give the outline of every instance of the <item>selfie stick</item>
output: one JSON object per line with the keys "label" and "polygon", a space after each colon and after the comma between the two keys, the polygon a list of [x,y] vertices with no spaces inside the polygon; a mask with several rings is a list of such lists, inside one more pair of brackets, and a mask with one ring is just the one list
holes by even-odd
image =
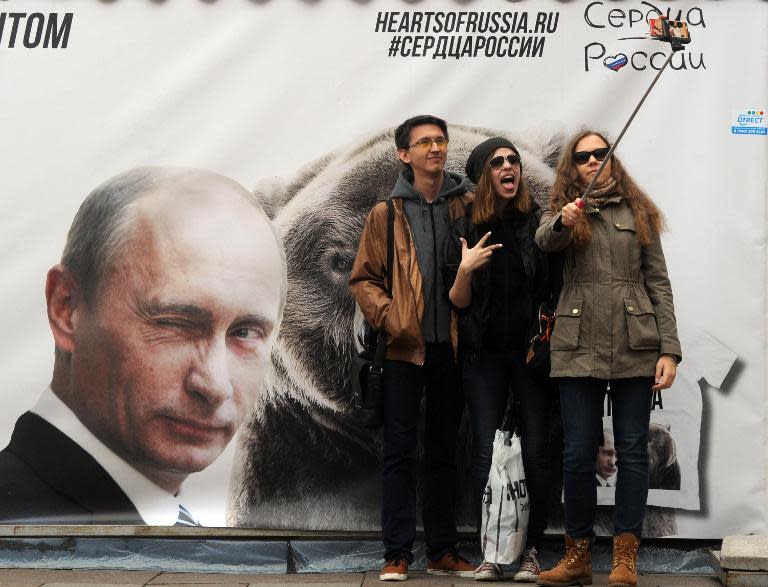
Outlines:
{"label": "selfie stick", "polygon": [[595,175],[587,187],[584,193],[577,204],[578,208],[583,208],[584,202],[586,198],[592,190],[593,186],[621,140],[629,126],[666,67],[670,63],[671,59],[676,52],[684,49],[684,46],[674,38],[670,40],[672,50],[661,69],[657,73],[652,82],[642,97],[624,126],[615,142],[613,143]]}

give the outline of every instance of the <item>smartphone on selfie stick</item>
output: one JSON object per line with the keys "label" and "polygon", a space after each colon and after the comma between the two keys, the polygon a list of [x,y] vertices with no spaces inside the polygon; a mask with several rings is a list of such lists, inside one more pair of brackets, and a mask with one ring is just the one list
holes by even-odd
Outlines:
{"label": "smartphone on selfie stick", "polygon": [[612,155],[640,108],[658,80],[661,74],[670,62],[672,57],[677,51],[684,50],[686,44],[690,42],[690,36],[687,23],[680,21],[672,21],[661,15],[658,19],[650,19],[650,37],[655,40],[670,43],[671,51],[665,62],[642,97],[616,140],[611,146],[607,154],[587,188],[576,204],[579,208],[583,208],[586,197],[591,193],[594,184]]}
{"label": "smartphone on selfie stick", "polygon": [[671,21],[663,17],[650,20],[650,32],[651,38],[661,41],[671,43],[674,51],[680,49],[675,49],[675,45],[686,44],[690,42],[690,35],[688,29],[687,23],[680,21]]}

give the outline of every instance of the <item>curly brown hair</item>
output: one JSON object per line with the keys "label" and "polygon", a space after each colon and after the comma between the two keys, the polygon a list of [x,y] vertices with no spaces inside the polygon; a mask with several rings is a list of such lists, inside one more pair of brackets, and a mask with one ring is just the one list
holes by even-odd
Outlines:
{"label": "curly brown hair", "polygon": [[[636,223],[639,242],[644,246],[649,244],[665,230],[665,220],[660,210],[631,177],[614,153],[611,159],[611,174],[616,183],[616,192],[622,196],[632,210]],[[590,130],[586,130],[573,137],[563,149],[555,173],[555,177],[550,196],[550,210],[554,213],[559,212],[564,206],[580,197],[586,188],[579,177],[573,155],[576,146],[584,137],[597,136],[608,146],[609,142],[602,133]],[[586,214],[573,226],[573,238],[577,245],[585,245],[591,241],[591,231]]]}
{"label": "curly brown hair", "polygon": [[[491,178],[492,172],[487,162],[493,155],[493,151],[486,161],[476,186],[472,209],[472,222],[477,225],[490,222],[499,216],[496,206],[496,198]],[[516,196],[508,205],[526,215],[532,209],[532,198],[522,174],[522,160],[520,164],[521,169],[520,180]]]}

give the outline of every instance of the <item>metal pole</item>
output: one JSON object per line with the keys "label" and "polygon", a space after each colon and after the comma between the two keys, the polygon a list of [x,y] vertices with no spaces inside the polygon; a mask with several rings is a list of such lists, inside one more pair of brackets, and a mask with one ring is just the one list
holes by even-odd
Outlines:
{"label": "metal pole", "polygon": [[681,50],[682,46],[678,49],[673,45],[672,50],[661,69],[657,73],[652,82],[638,103],[616,140],[610,148],[608,153],[602,162],[597,172],[587,187],[581,198],[583,202],[591,191],[594,184],[612,155],[640,108],[658,80],[660,76],[671,60],[676,51]]}

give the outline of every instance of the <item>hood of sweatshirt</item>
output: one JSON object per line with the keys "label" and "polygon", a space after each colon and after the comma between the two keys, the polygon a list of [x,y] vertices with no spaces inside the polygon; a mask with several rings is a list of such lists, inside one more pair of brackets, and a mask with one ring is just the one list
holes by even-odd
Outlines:
{"label": "hood of sweatshirt", "polygon": [[[453,173],[444,171],[444,180],[438,197],[445,198],[456,195],[460,195],[468,191],[468,187],[465,181],[460,175]],[[412,181],[407,178],[402,170],[392,191],[390,198],[395,198],[399,197],[408,200],[423,201],[423,198],[419,192],[414,189]]]}
{"label": "hood of sweatshirt", "polygon": [[425,342],[450,342],[450,307],[445,289],[442,267],[444,263],[442,253],[445,241],[450,233],[450,223],[448,197],[465,193],[468,189],[461,176],[445,172],[440,193],[431,203],[427,203],[419,192],[414,189],[411,181],[401,171],[390,198],[402,198],[404,214],[407,218],[422,278],[424,305],[424,312],[421,324]]}

